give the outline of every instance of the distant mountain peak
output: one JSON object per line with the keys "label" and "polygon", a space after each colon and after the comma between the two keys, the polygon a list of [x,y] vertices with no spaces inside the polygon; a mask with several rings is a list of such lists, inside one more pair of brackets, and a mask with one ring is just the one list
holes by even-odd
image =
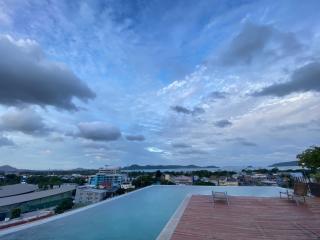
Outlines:
{"label": "distant mountain peak", "polygon": [[4,165],[0,166],[0,172],[13,172],[18,171],[20,170],[16,168],[9,165]]}

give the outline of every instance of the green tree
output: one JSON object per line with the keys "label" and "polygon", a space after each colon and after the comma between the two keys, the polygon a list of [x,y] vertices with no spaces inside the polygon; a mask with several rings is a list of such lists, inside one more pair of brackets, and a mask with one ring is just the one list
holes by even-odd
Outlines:
{"label": "green tree", "polygon": [[149,175],[143,175],[136,178],[136,179],[132,181],[132,184],[138,188],[144,187],[147,186],[152,185],[154,182],[153,178]]}
{"label": "green tree", "polygon": [[70,198],[66,199],[64,199],[55,209],[55,213],[59,213],[58,214],[65,212],[67,210],[71,209],[73,206],[73,200]]}
{"label": "green tree", "polygon": [[117,189],[116,193],[117,195],[121,195],[127,192],[124,190],[126,189],[120,188],[118,189]]}
{"label": "green tree", "polygon": [[19,208],[15,208],[11,210],[11,218],[16,218],[20,217],[21,213],[21,209]]}
{"label": "green tree", "polygon": [[196,183],[195,181],[193,185],[208,186],[215,186],[215,184],[210,182],[197,181]]}
{"label": "green tree", "polygon": [[5,174],[5,178],[3,182],[3,185],[9,185],[16,184],[20,183],[20,176],[14,175],[16,174],[7,174],[6,176]]}
{"label": "green tree", "polygon": [[75,178],[71,181],[69,182],[74,183],[75,183],[81,186],[82,184],[83,186],[86,182],[86,180],[85,179],[80,177],[77,177]]}
{"label": "green tree", "polygon": [[305,166],[315,172],[320,168],[320,147],[314,146],[311,147],[305,150],[301,153],[297,155],[297,159],[299,160],[299,165],[304,166]]}
{"label": "green tree", "polygon": [[160,170],[157,170],[155,176],[157,181],[160,181],[162,174]]}

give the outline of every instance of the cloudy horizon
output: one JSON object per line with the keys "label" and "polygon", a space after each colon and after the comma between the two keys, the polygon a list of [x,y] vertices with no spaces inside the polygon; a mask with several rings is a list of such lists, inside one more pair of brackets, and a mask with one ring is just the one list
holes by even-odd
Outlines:
{"label": "cloudy horizon", "polygon": [[266,166],[274,163],[296,160],[296,155],[309,146],[319,145],[320,125],[320,33],[320,2],[309,0],[307,4],[297,1],[155,1],[26,1],[12,1],[0,0],[0,143],[1,165],[7,164],[18,168],[43,169],[97,168],[106,165],[126,166],[133,164],[147,165],[171,164],[186,165],[249,166]]}

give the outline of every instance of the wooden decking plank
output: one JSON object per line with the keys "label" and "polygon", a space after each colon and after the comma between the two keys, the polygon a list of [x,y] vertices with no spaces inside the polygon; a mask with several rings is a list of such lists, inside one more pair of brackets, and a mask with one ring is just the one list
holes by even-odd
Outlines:
{"label": "wooden decking plank", "polygon": [[181,218],[172,236],[172,240],[186,240],[191,239],[195,240],[216,239],[221,239],[225,240],[232,239],[262,239],[269,240],[282,239],[298,240],[320,239],[320,199],[313,198],[308,200],[306,204],[298,206],[293,202],[284,199],[272,198],[236,197],[230,197],[230,207],[223,202],[217,202],[214,206],[209,196],[192,196],[192,197]]}

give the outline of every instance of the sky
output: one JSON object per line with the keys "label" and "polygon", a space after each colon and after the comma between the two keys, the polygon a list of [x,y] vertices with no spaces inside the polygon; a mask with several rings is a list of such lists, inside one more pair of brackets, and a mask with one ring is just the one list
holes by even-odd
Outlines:
{"label": "sky", "polygon": [[320,1],[256,1],[188,0],[86,1],[0,0],[0,165],[8,164],[17,168],[44,169],[96,168],[106,165],[126,166],[133,164],[149,165],[162,164],[234,166],[266,166],[272,163],[295,160],[297,154],[312,145],[320,145]]}

